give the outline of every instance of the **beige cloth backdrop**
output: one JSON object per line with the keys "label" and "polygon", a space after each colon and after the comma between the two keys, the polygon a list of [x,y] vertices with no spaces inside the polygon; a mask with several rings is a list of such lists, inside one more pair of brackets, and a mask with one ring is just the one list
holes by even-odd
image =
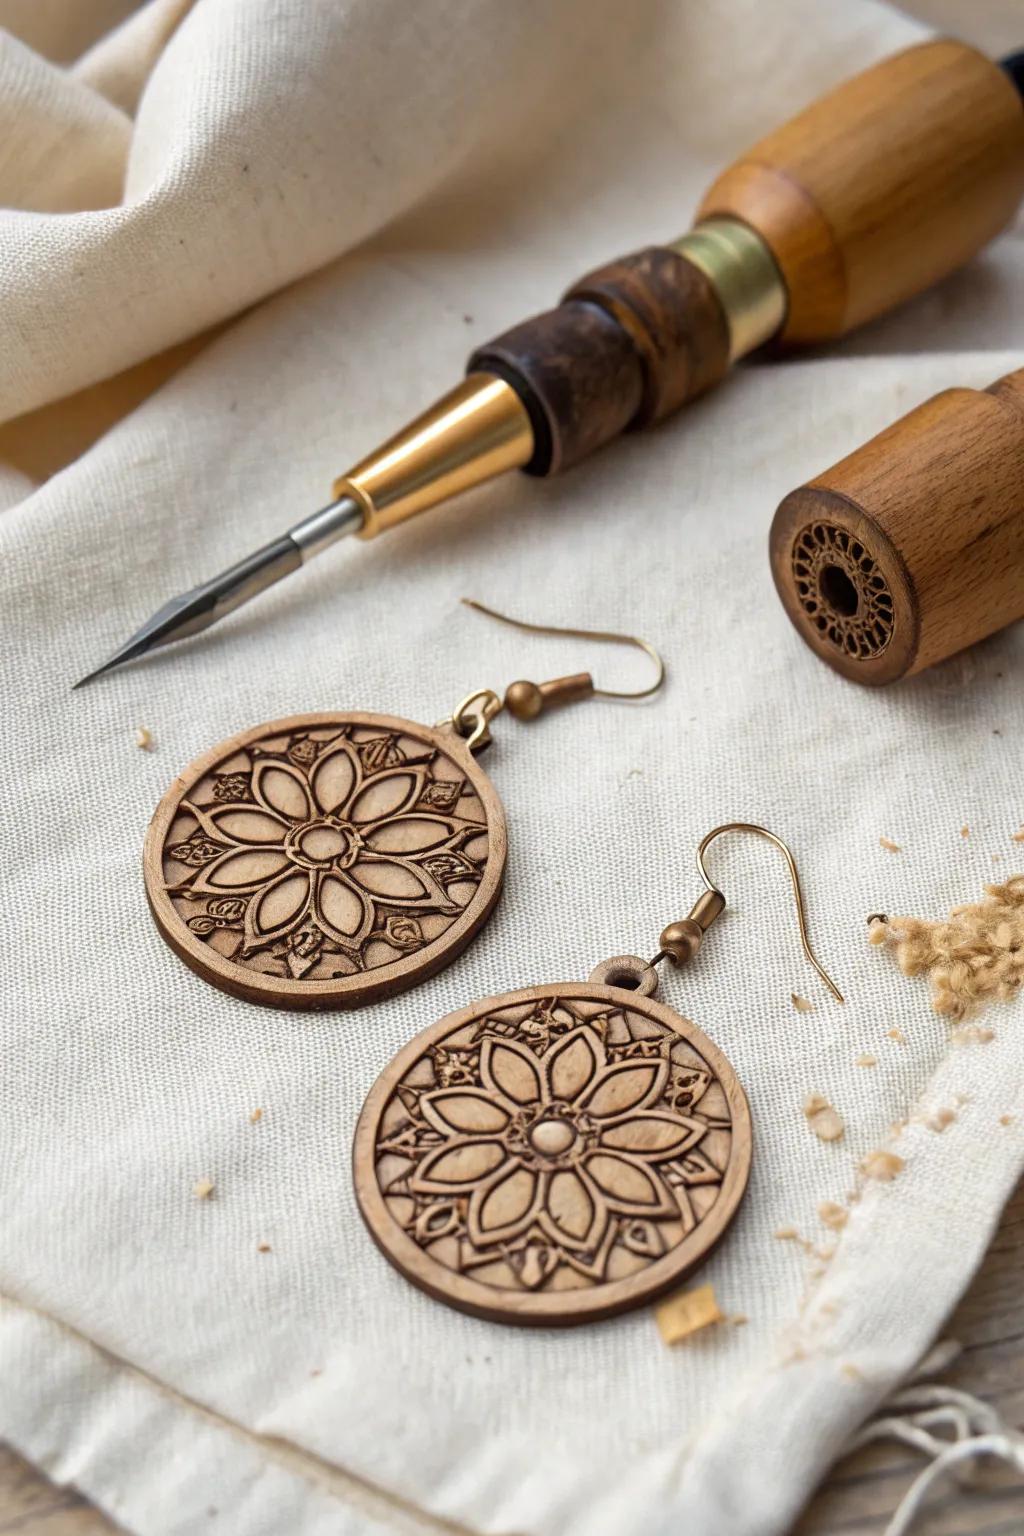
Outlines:
{"label": "beige cloth backdrop", "polygon": [[[341,547],[208,635],[72,695],[68,687],[167,597],[267,538],[323,499],[334,474],[456,377],[471,345],[555,298],[568,280],[600,259],[679,232],[711,172],[824,86],[921,34],[922,23],[877,3],[732,0],[159,0],[130,15],[124,0],[0,0],[0,437],[4,988],[0,1045],[0,1434],[144,1536],[470,1531],[491,1536],[770,1536],[782,1532],[849,1433],[922,1352],[967,1283],[1024,1161],[1024,1048],[1019,1005],[992,1016],[993,1041],[955,1048],[925,994],[865,944],[864,915],[878,908],[938,916],[1013,867],[1020,803],[1022,637],[1012,631],[906,686],[877,695],[843,684],[796,641],[771,591],[764,538],[779,496],[924,397],[953,382],[984,385],[1020,360],[1024,250],[1010,231],[968,272],[829,354],[749,367],[683,417],[549,484],[513,478],[372,546]],[[692,972],[667,975],[662,993],[725,1049],[749,1092],[757,1134],[753,1184],[737,1223],[706,1271],[726,1311],[749,1319],[665,1350],[648,1312],[567,1333],[506,1330],[450,1312],[411,1289],[372,1248],[352,1201],[348,1147],[361,1100],[383,1063],[419,1028],[473,996],[588,971],[610,953],[644,950],[696,894],[691,852],[703,831],[729,818],[761,820],[792,841],[806,880],[813,932],[849,1003],[833,1005],[801,958],[782,864],[761,844],[719,844],[713,866],[733,904]],[[487,765],[509,809],[512,848],[504,903],[467,955],[418,991],[350,1016],[292,1017],[232,1002],[188,973],[157,936],[143,901],[139,849],[152,807],[180,767],[228,733],[284,713],[344,706],[435,720],[471,687],[590,664],[626,683],[631,658],[515,637],[456,607],[465,591],[524,614],[644,631],[667,653],[671,686],[649,706],[586,705],[525,730],[503,722]],[[900,1139],[904,1173],[862,1198],[827,1262],[772,1236],[782,1226],[831,1247],[816,1206],[853,1188],[856,1162],[900,1120],[936,1106],[957,1110],[942,1135],[914,1119]],[[943,1],[927,17],[996,49],[1024,40],[1012,8]],[[799,1106],[822,1091],[846,1117],[842,1143],[816,1141]]]}

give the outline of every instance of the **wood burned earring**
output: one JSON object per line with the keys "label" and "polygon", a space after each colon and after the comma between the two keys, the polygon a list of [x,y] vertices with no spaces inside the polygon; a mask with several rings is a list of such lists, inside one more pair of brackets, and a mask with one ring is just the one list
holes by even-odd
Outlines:
{"label": "wood burned earring", "polygon": [[840,1002],[843,997],[810,950],[797,871],[789,850],[774,834],[750,824],[731,823],[709,833],[696,856],[706,889],[688,917],[665,928],[654,961],[624,955],[598,965],[587,982],[552,983],[487,998],[447,1016],[418,1034],[387,1066],[366,1098],[354,1139],[354,1181],[361,1214],[378,1248],[408,1280],[441,1302],[489,1320],[515,1324],[568,1325],[603,1318],[643,1304],[675,1285],[708,1257],[734,1217],[747,1187],[752,1151],[751,1117],[745,1094],[726,1056],[698,1027],[655,998],[659,961],[688,962],[726,901],[707,876],[702,857],[710,841],[725,831],[746,830],[771,839],[788,859],[805,953]]}
{"label": "wood burned earring", "polygon": [[294,716],[252,728],[217,745],[190,764],[165,794],[149,826],[143,856],[147,897],[159,931],[178,956],[202,978],[237,997],[286,1009],[351,1008],[394,994],[438,972],[461,952],[486,922],[500,896],[506,856],[506,826],[501,800],[475,755],[490,743],[490,724],[503,709],[526,721],[557,704],[590,697],[642,697],[658,690],[665,674],[661,659],[646,642],[631,637],[526,624],[472,604],[493,617],[534,632],[621,641],[642,648],[658,665],[653,685],[633,695],[596,689],[588,673],[544,683],[513,682],[503,700],[490,689],[476,690],[442,724],[432,727],[389,716],[344,711]]}

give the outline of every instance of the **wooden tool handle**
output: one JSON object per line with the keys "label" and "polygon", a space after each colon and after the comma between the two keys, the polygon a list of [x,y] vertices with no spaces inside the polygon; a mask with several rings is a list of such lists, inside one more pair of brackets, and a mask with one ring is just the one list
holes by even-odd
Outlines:
{"label": "wooden tool handle", "polygon": [[769,245],[785,281],[790,301],[781,339],[811,344],[838,337],[934,284],[968,260],[1010,221],[1024,194],[1024,107],[1011,79],[1000,66],[964,43],[937,39],[889,58],[839,86],[759,143],[714,182],[700,206],[697,219],[726,215],[749,223]]}
{"label": "wooden tool handle", "polygon": [[670,247],[650,247],[581,278],[557,308],[522,323],[473,353],[468,371],[496,375],[515,389],[529,415],[535,442],[527,471],[545,475],[568,467],[626,429],[658,421],[722,378],[732,360],[774,336],[788,342],[818,343],[834,338],[923,290],[962,264],[1009,222],[1024,195],[1024,104],[1007,71],[964,43],[942,40],[923,44],[884,61],[840,86],[760,143],[715,182],[700,206],[696,228]]}
{"label": "wooden tool handle", "polygon": [[987,390],[951,389],[931,399],[815,479],[786,497],[777,510],[770,536],[772,573],[786,611],[803,638],[824,661],[854,681],[878,685],[918,672],[1024,617],[1024,368],[997,381]]}

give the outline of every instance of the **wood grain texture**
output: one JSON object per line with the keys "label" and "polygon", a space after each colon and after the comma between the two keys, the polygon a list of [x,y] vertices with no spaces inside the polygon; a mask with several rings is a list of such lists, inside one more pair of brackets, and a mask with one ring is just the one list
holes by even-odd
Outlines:
{"label": "wood grain texture", "polygon": [[770,547],[773,578],[787,612],[800,634],[822,659],[854,681],[880,686],[932,666],[1024,616],[1024,373],[1023,369],[985,390],[951,389],[931,399],[782,501],[772,524]]}
{"label": "wood grain texture", "polygon": [[[371,1089],[356,1129],[353,1176],[361,1213],[381,1251],[409,1280],[440,1301],[495,1322],[570,1326],[642,1305],[685,1278],[722,1238],[745,1192],[751,1160],[751,1124],[746,1098],[726,1058],[695,1026],[643,992],[592,983],[553,983],[479,1001],[424,1030],[394,1058]],[[623,973],[630,965],[630,956],[612,962]]]}
{"label": "wood grain texture", "polygon": [[[1008,1423],[1024,1430],[1024,1290],[1019,1281],[1024,1268],[1024,1182],[1009,1205],[979,1275],[944,1332],[964,1344],[964,1354],[943,1380],[980,1396],[999,1410]],[[794,1536],[882,1536],[888,1520],[922,1462],[904,1447],[874,1446],[836,1463],[795,1529]],[[0,1536],[115,1536],[117,1528],[71,1491],[57,1488],[12,1452],[0,1447]],[[986,1490],[964,1490],[951,1483],[937,1492],[915,1536],[1021,1536],[1024,1482],[998,1471],[985,1479]],[[210,1529],[216,1532],[219,1523],[211,1518]]]}
{"label": "wood grain texture", "polygon": [[724,214],[747,222],[766,240],[783,274],[789,294],[789,308],[781,339],[794,343],[814,343],[836,338],[929,287],[966,262],[1010,222],[1024,194],[1024,111],[1014,86],[996,63],[960,41],[939,40],[921,44],[883,61],[835,89],[760,142],[714,182],[700,205],[698,218]]}
{"label": "wood grain texture", "polygon": [[147,833],[143,862],[147,896],[160,933],[185,963],[208,982],[244,1000],[295,1009],[351,1008],[396,993],[432,975],[459,954],[486,922],[500,894],[506,855],[505,815],[489,779],[453,729],[427,727],[389,716],[336,712],[288,717],[233,736],[194,761],[164,795]]}
{"label": "wood grain texture", "polygon": [[696,265],[671,249],[653,246],[592,271],[572,286],[566,298],[589,300],[607,310],[629,334],[642,360],[644,385],[641,406],[632,425],[641,426],[657,422],[722,379],[730,362],[730,329],[723,307],[710,280]]}

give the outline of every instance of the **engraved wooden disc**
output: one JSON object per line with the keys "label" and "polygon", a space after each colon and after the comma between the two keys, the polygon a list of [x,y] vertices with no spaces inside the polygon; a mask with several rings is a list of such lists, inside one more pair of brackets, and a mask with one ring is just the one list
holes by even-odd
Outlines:
{"label": "engraved wooden disc", "polygon": [[207,981],[241,998],[280,1007],[309,1009],[350,1008],[401,991],[436,972],[458,955],[485,923],[500,893],[506,855],[505,816],[494,788],[455,732],[368,713],[290,716],[235,735],[195,760],[175,782],[158,807],[145,839],[144,872],[149,902],[161,934],[184,961]]}
{"label": "engraved wooden disc", "polygon": [[749,1177],[752,1126],[746,1098],[727,1059],[699,1029],[653,998],[594,983],[553,983],[479,1001],[422,1031],[386,1068],[369,1093],[354,1136],[355,1189],[365,1223],[387,1258],[415,1285],[455,1308],[507,1323],[565,1325],[604,1317],[642,1304],[681,1281],[713,1249],[737,1210]]}

